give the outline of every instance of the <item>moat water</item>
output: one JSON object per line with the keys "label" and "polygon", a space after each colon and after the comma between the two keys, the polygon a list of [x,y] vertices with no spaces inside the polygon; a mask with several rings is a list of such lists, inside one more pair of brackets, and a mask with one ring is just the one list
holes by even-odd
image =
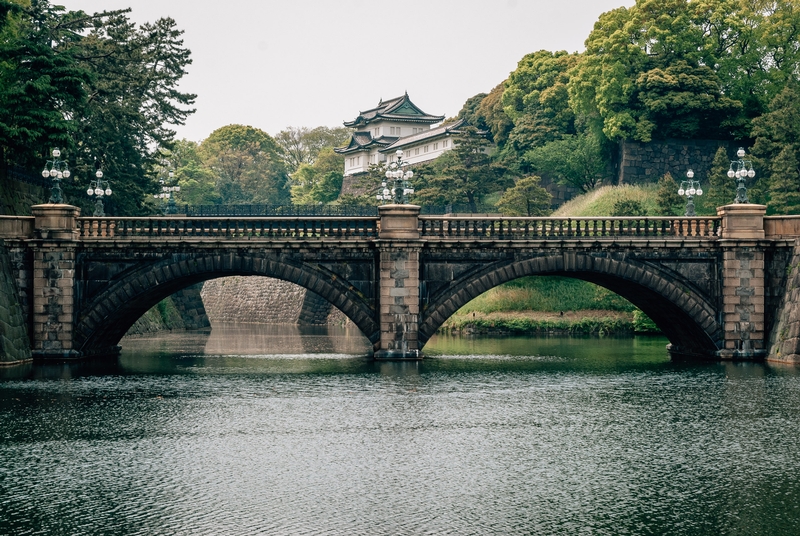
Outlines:
{"label": "moat water", "polygon": [[800,369],[757,364],[671,363],[662,338],[467,338],[436,336],[425,349],[430,358],[420,363],[375,363],[362,357],[367,343],[356,331],[261,327],[125,340],[123,355],[115,362],[0,368],[0,534],[204,535],[295,534],[358,535],[436,534],[749,535],[800,534]]}

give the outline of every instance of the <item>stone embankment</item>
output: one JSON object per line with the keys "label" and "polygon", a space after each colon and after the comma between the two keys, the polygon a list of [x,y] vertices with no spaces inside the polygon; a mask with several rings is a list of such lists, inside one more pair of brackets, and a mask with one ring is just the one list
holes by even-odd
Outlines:
{"label": "stone embankment", "polygon": [[0,365],[14,363],[31,359],[31,348],[24,314],[20,302],[19,289],[11,271],[12,264],[9,253],[0,239]]}
{"label": "stone embankment", "polygon": [[794,364],[800,364],[800,240],[796,240],[792,257],[787,269],[785,291],[782,301],[778,309],[779,313],[770,338],[772,342],[769,354],[770,361]]}
{"label": "stone embankment", "polygon": [[348,320],[343,313],[319,296],[295,284],[272,278],[234,276],[207,281],[203,284],[202,297],[206,312],[212,324],[217,323],[292,324],[309,325],[345,325]]}
{"label": "stone embankment", "polygon": [[168,330],[197,330],[208,329],[211,325],[207,316],[201,296],[202,284],[197,284],[177,292],[152,308],[144,315],[128,330],[127,335],[140,335]]}

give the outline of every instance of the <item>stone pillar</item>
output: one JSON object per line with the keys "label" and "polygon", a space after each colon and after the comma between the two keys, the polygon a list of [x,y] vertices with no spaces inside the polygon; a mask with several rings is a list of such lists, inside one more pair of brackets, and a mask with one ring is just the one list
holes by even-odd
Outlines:
{"label": "stone pillar", "polygon": [[374,354],[376,359],[421,359],[418,337],[420,302],[420,256],[421,242],[419,238],[419,206],[411,205],[386,205],[379,208],[380,218],[380,230],[378,244],[380,257],[379,272],[379,318],[381,334],[379,347]]}
{"label": "stone pillar", "polygon": [[59,204],[33,205],[32,212],[35,219],[34,230],[34,239],[30,242],[33,253],[33,278],[32,293],[33,319],[32,328],[33,356],[37,358],[58,359],[79,357],[79,353],[73,348],[73,332],[75,309],[75,266],[78,235],[76,218],[80,215],[80,209],[74,206]]}
{"label": "stone pillar", "polygon": [[721,359],[747,359],[762,358],[766,356],[765,309],[765,267],[764,248],[759,246],[758,240],[764,238],[764,228],[763,221],[767,206],[750,204],[735,204],[718,208],[718,213],[722,218],[722,238],[720,242],[723,252],[723,318],[724,340],[723,347],[717,353]]}

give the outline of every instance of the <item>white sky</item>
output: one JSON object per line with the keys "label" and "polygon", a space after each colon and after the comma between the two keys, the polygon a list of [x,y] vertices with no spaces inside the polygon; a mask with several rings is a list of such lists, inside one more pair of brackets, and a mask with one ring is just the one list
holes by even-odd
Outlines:
{"label": "white sky", "polygon": [[183,126],[177,127],[178,137],[201,141],[217,128],[233,123],[252,125],[273,135],[288,126],[342,126],[342,121],[354,119],[360,111],[407,91],[413,102],[429,114],[455,116],[468,97],[490,90],[506,78],[525,54],[542,49],[580,51],[599,14],[622,5],[631,6],[635,0],[288,0],[51,0],[71,10],[93,12],[132,7],[131,20],[140,23],[170,16],[184,32],[185,46],[191,50],[193,62],[181,84],[181,90],[197,94],[196,111]]}

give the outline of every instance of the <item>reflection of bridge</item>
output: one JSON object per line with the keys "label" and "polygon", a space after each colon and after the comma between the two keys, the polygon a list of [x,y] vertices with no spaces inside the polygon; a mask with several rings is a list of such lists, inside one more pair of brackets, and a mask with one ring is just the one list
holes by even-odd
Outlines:
{"label": "reflection of bridge", "polygon": [[[77,208],[65,205],[34,206],[34,217],[0,217],[0,233],[10,257],[35,356],[50,358],[114,353],[123,334],[150,307],[181,288],[209,279],[232,275],[261,275],[290,281],[315,292],[343,311],[371,341],[377,358],[415,358],[440,325],[461,306],[493,287],[521,276],[549,274],[573,277],[597,283],[625,297],[648,314],[669,338],[673,353],[720,358],[760,358],[768,355],[772,330],[775,355],[790,360],[800,352],[787,346],[798,333],[777,333],[786,282],[800,228],[800,218],[765,218],[763,205],[732,205],[722,208],[718,217],[684,218],[526,218],[419,216],[418,207],[403,205],[382,206],[380,217],[142,218],[79,218]],[[800,320],[785,317],[786,327]]]}

